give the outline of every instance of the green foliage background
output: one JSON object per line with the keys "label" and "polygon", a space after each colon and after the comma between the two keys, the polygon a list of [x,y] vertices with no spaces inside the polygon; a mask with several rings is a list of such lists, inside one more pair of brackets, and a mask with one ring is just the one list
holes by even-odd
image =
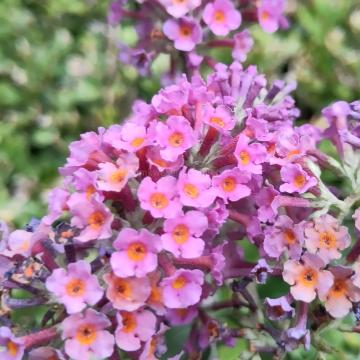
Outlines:
{"label": "green foliage background", "polygon": [[[153,79],[139,79],[133,68],[121,66],[117,61],[116,39],[119,34],[132,41],[132,29],[128,26],[119,31],[109,28],[106,23],[108,1],[96,0],[0,0],[0,218],[16,226],[24,225],[30,217],[43,215],[45,210],[46,192],[58,182],[57,168],[66,160],[68,143],[77,139],[82,132],[120,121],[128,114],[131,101],[137,97],[149,99],[159,85],[157,69],[162,67],[161,61],[156,66]],[[260,71],[264,72],[271,78],[296,79],[299,85],[295,96],[302,113],[302,120],[317,121],[322,107],[337,99],[352,101],[360,97],[360,0],[289,0],[289,15],[292,24],[289,30],[269,35],[264,33],[255,25],[251,30],[256,41],[254,50],[247,62],[257,64]],[[299,351],[287,356],[292,359],[357,359],[360,349],[359,336],[327,330],[318,339],[320,347],[324,336],[333,346],[321,352],[313,350],[309,353]],[[245,359],[244,344],[240,342],[235,349],[220,348],[218,355],[222,360]],[[230,58],[228,53],[222,51],[215,55],[223,61],[228,62]]]}

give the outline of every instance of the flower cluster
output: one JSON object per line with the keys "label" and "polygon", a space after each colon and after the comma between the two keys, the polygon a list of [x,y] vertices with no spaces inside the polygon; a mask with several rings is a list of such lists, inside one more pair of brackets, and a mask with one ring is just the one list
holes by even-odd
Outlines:
{"label": "flower cluster", "polygon": [[[354,217],[356,231],[360,231],[360,209],[353,213],[360,198],[359,153],[359,135],[360,103],[335,103],[322,112],[330,124],[324,132],[309,124],[295,126],[299,112],[290,93],[296,85],[276,81],[270,85],[254,66],[244,68],[237,61],[228,66],[219,63],[205,81],[198,74],[189,79],[184,76],[177,83],[164,88],[153,97],[150,104],[140,101],[135,102],[132,114],[124,123],[84,134],[70,145],[70,155],[60,171],[64,179],[62,186],[53,189],[49,197],[49,212],[41,221],[33,221],[24,229],[11,232],[3,224],[0,263],[4,293],[2,311],[42,304],[50,308],[40,331],[15,337],[6,323],[0,330],[1,356],[5,359],[21,359],[25,350],[32,359],[69,357],[73,359],[117,359],[119,349],[137,359],[156,359],[167,353],[164,335],[169,327],[191,324],[191,330],[183,350],[193,359],[211,344],[220,341],[231,347],[239,336],[252,339],[257,331],[267,332],[272,353],[291,350],[303,343],[308,348],[310,340],[309,321],[317,326],[356,311],[360,296],[360,247],[357,243],[352,247],[348,228],[341,223]],[[259,299],[252,284],[267,282],[271,278],[289,285],[282,297]],[[343,192],[335,191],[324,183],[320,171],[329,168],[350,183]],[[339,149],[339,161],[318,150],[318,143],[327,138]],[[233,309],[238,326],[227,325],[216,316],[217,309]],[[238,241],[244,239],[258,249],[258,261],[249,261]],[[21,288],[34,296],[29,299],[16,299],[11,296],[11,289]],[[310,319],[310,307],[325,307],[328,315]],[[284,318],[295,318],[282,327],[273,325]],[[53,340],[63,345],[56,350],[50,346]],[[259,320],[256,314],[267,314],[267,321]],[[176,15],[179,8],[170,6],[166,8]],[[219,290],[229,298],[219,301]]]}
{"label": "flower cluster", "polygon": [[[141,75],[148,75],[152,61],[160,54],[170,54],[169,77],[174,78],[178,71],[183,72],[184,68],[189,72],[198,69],[202,62],[211,66],[214,62],[207,50],[214,48],[230,48],[233,59],[242,62],[246,60],[247,54],[253,46],[253,40],[247,28],[240,30],[243,24],[257,22],[265,32],[271,33],[288,26],[288,22],[284,15],[286,0],[243,0],[239,1],[221,0],[204,1],[200,0],[149,0],[141,1],[141,6],[135,2],[127,2],[123,0],[116,0],[110,5],[108,18],[110,25],[126,24],[130,19],[134,22],[138,40],[132,48],[123,43],[120,43],[119,59],[124,63],[135,66]],[[177,70],[182,63],[183,67]]]}

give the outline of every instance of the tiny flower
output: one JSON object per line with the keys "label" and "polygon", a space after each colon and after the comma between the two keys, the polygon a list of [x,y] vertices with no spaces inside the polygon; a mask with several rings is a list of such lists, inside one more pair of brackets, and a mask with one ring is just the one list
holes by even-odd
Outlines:
{"label": "tiny flower", "polygon": [[24,351],[24,346],[21,340],[16,338],[8,327],[0,327],[0,358],[3,360],[19,360],[23,359]]}
{"label": "tiny flower", "polygon": [[56,349],[49,346],[43,346],[45,347],[41,347],[31,350],[29,353],[29,360],[65,360],[65,357],[62,352]]}
{"label": "tiny flower", "polygon": [[164,278],[161,283],[163,290],[163,300],[165,305],[169,308],[186,308],[199,302],[202,292],[202,286],[204,282],[204,275],[202,271],[196,269],[194,270],[190,270],[178,269],[169,277]]}
{"label": "tiny flower", "polygon": [[135,312],[131,312],[121,311],[117,313],[117,318],[118,326],[115,332],[115,338],[117,346],[121,349],[127,351],[134,351],[138,350],[141,346],[141,342],[144,342],[150,339],[156,330],[156,319],[155,315],[151,312],[147,310],[140,310]]}
{"label": "tiny flower", "polygon": [[285,192],[292,193],[297,192],[301,194],[307,192],[311,187],[316,186],[318,182],[316,178],[310,175],[305,171],[303,169],[300,164],[294,164],[290,163],[282,167],[280,171],[281,178],[285,183],[280,186],[280,191]]}
{"label": "tiny flower", "polygon": [[339,259],[341,255],[340,251],[350,246],[351,240],[350,236],[346,227],[340,225],[337,219],[327,214],[325,214],[312,221],[307,223],[304,230],[305,242],[306,247],[309,252],[317,255],[322,258],[323,261],[327,263],[331,260],[335,259]]}
{"label": "tiny flower", "polygon": [[97,192],[97,187],[96,183],[97,179],[97,172],[95,171],[89,171],[84,168],[81,168],[74,172],[72,176],[71,185],[73,185],[75,189],[79,192],[85,193],[86,195],[87,200],[90,200],[93,195],[96,194],[96,196],[101,197],[99,192]]}
{"label": "tiny flower", "polygon": [[337,266],[329,269],[329,271],[333,274],[334,278],[334,282],[331,288],[324,292],[319,292],[319,296],[320,300],[324,301],[326,310],[328,311],[330,315],[336,318],[341,318],[348,314],[352,308],[352,302],[356,302],[360,301],[360,289],[356,287],[353,283],[351,278],[352,274],[352,270],[341,266]]}
{"label": "tiny flower", "polygon": [[203,15],[203,19],[205,23],[209,26],[210,30],[216,35],[221,36],[225,36],[231,31],[236,29],[240,26],[241,22],[241,16],[240,12],[236,10],[232,2],[228,0],[216,0],[212,3],[208,3],[204,9]]}
{"label": "tiny flower", "polygon": [[112,235],[111,224],[113,220],[113,216],[108,208],[96,198],[87,199],[86,195],[79,193],[73,193],[68,202],[69,209],[73,216],[71,220],[71,225],[81,229],[80,234],[75,239],[81,242],[85,242],[97,239],[104,239],[108,238]]}
{"label": "tiny flower", "polygon": [[157,254],[161,249],[161,244],[160,237],[151,233],[145,229],[141,229],[139,232],[130,228],[124,228],[119,234],[113,244],[114,248],[118,250],[111,255],[110,263],[115,274],[119,277],[126,277],[135,276],[140,278],[155,270],[157,266]]}
{"label": "tiny flower", "polygon": [[165,22],[163,26],[163,32],[169,39],[174,41],[174,45],[177,50],[187,51],[191,51],[195,48],[196,44],[200,43],[202,39],[202,31],[199,23],[195,20],[189,17],[185,17],[176,20],[174,19],[170,19]]}
{"label": "tiny flower", "polygon": [[191,307],[176,309],[169,309],[166,314],[166,318],[170,323],[172,326],[176,326],[188,324],[192,322],[192,320],[198,316],[198,307],[196,306],[189,306]]}
{"label": "tiny flower", "polygon": [[180,155],[175,161],[168,161],[164,159],[163,158],[160,153],[161,149],[157,146],[152,146],[147,148],[146,154],[147,160],[150,164],[154,166],[161,172],[165,170],[169,171],[174,172],[178,170],[183,167],[184,163],[184,157]]}
{"label": "tiny flower", "polygon": [[253,46],[254,42],[252,36],[251,38],[250,32],[246,29],[234,35],[234,43],[232,53],[232,57],[236,60],[242,62],[246,60],[248,52],[250,51]]}
{"label": "tiny flower", "polygon": [[51,225],[58,217],[62,215],[64,211],[67,207],[66,203],[70,195],[68,191],[64,189],[59,187],[56,187],[52,190],[51,190],[48,196],[48,213],[43,219],[44,223],[48,224],[46,225]]}
{"label": "tiny flower", "polygon": [[303,236],[303,224],[294,224],[291,218],[285,215],[280,215],[274,224],[265,228],[265,233],[264,242],[263,246],[265,251],[270,257],[278,259],[287,248],[290,258],[297,260],[300,258],[302,252]]}
{"label": "tiny flower", "polygon": [[283,277],[286,282],[291,285],[290,291],[294,299],[309,303],[315,299],[317,292],[322,293],[328,291],[333,284],[333,277],[332,273],[326,270],[321,270],[325,264],[318,256],[307,253],[301,257],[301,261],[292,260],[288,260],[284,265]]}
{"label": "tiny flower", "polygon": [[221,132],[225,132],[229,131],[233,129],[235,125],[235,119],[231,112],[229,108],[223,105],[220,105],[215,108],[210,104],[208,103],[204,106],[203,115],[203,119],[204,123],[208,124],[216,129]]}
{"label": "tiny flower", "polygon": [[267,155],[267,151],[264,145],[257,143],[253,143],[249,144],[250,140],[247,136],[241,134],[238,139],[237,145],[234,154],[237,159],[239,169],[245,171],[255,174],[262,174],[262,164],[266,159]]}
{"label": "tiny flower", "polygon": [[134,311],[143,306],[150,295],[151,291],[150,282],[148,278],[119,278],[113,274],[109,273],[104,275],[104,281],[107,283],[108,287],[106,291],[106,296],[111,302],[114,308],[119,310]]}
{"label": "tiny flower", "polygon": [[271,320],[282,320],[287,318],[291,318],[295,315],[295,310],[290,304],[287,296],[281,296],[283,297],[275,298],[265,298],[265,302],[264,300],[266,311],[267,317]]}
{"label": "tiny flower", "polygon": [[5,253],[6,255],[13,256],[17,254],[27,257],[31,254],[32,247],[34,244],[33,234],[34,233],[23,230],[15,230],[9,234],[9,236],[7,240],[7,244],[9,249],[8,253],[6,250]]}
{"label": "tiny flower", "polygon": [[159,0],[160,2],[165,8],[168,13],[174,17],[177,18],[183,17],[185,15],[190,11],[196,8],[201,5],[201,0],[182,0],[178,1],[170,0]]}
{"label": "tiny flower", "polygon": [[272,204],[275,198],[279,193],[272,185],[271,185],[266,187],[266,186],[261,188],[259,192],[255,195],[255,200],[256,204],[259,208],[258,209],[258,219],[262,222],[268,222],[266,221],[272,222],[274,221],[276,214],[273,209]]}
{"label": "tiny flower", "polygon": [[62,323],[62,339],[65,340],[65,351],[68,356],[75,360],[83,360],[102,359],[107,358],[113,354],[115,341],[113,335],[104,329],[108,328],[112,324],[106,316],[91,309],[87,309],[85,313],[72,315],[65,319]]}
{"label": "tiny flower", "polygon": [[195,258],[201,256],[203,252],[205,244],[203,240],[200,238],[208,226],[208,221],[206,216],[201,211],[188,211],[185,215],[174,219],[167,219],[164,223],[164,232],[166,233],[161,236],[162,243],[164,249],[173,253],[176,257],[191,258]]}
{"label": "tiny flower", "polygon": [[196,141],[196,135],[189,122],[185,117],[181,116],[170,116],[165,123],[159,122],[154,123],[154,135],[159,146],[161,147],[160,154],[162,158],[168,161],[174,161],[188,149],[194,145]]}
{"label": "tiny flower", "polygon": [[78,262],[68,264],[67,270],[61,268],[55,269],[51,275],[46,279],[46,288],[55,295],[58,302],[64,304],[68,313],[71,314],[82,311],[86,306],[86,304],[91,305],[95,305],[102,297],[103,291],[99,284],[96,276],[91,274],[91,269],[90,264],[83,260],[79,260]]}
{"label": "tiny flower", "polygon": [[184,206],[191,206],[204,208],[210,206],[213,202],[216,196],[214,189],[211,186],[211,178],[209,175],[201,173],[201,171],[190,168],[188,170],[184,167],[181,171],[178,178],[177,187],[180,198],[180,200]]}
{"label": "tiny flower", "polygon": [[117,159],[116,164],[108,162],[99,164],[99,168],[98,172],[99,176],[97,183],[99,190],[106,191],[111,191],[120,192],[124,187],[129,179],[135,177],[138,169],[139,163],[138,159],[134,154],[128,153],[127,155],[121,156]]}
{"label": "tiny flower", "polygon": [[258,14],[258,20],[260,25],[265,32],[271,33],[277,31],[280,25],[283,18],[283,14],[285,5],[285,0],[262,0],[259,7],[257,12]]}
{"label": "tiny flower", "polygon": [[161,276],[160,272],[154,272],[148,275],[148,276],[150,280],[151,288],[150,296],[147,300],[147,305],[148,305],[159,315],[164,315],[166,311],[166,309],[163,303],[163,300],[162,289],[159,285],[159,281],[161,277]]}
{"label": "tiny flower", "polygon": [[150,144],[147,134],[145,125],[128,122],[121,126],[119,125],[114,125],[110,127],[107,131],[104,136],[104,141],[112,145],[115,149],[120,150],[125,150],[129,152],[135,152],[146,146]]}
{"label": "tiny flower", "polygon": [[247,186],[242,184],[249,182],[250,178],[249,174],[245,172],[245,173],[236,168],[232,169],[223,171],[220,175],[212,177],[212,185],[215,190],[218,197],[222,198],[225,202],[230,201],[237,201],[241,199],[250,195],[251,189]]}
{"label": "tiny flower", "polygon": [[177,197],[176,186],[176,179],[171,176],[166,176],[154,183],[149,176],[143,179],[139,186],[137,194],[139,199],[141,208],[149,211],[154,218],[162,218],[160,217],[170,218],[175,217],[181,213],[181,205]]}

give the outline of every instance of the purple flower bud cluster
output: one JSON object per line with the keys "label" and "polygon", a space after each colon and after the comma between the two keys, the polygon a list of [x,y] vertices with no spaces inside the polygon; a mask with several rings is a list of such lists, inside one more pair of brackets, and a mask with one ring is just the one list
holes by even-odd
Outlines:
{"label": "purple flower bud cluster", "polygon": [[[360,247],[356,241],[353,247],[349,230],[360,231],[360,210],[356,208],[360,200],[359,103],[336,102],[322,112],[329,124],[324,131],[310,124],[296,126],[295,121],[300,114],[290,93],[296,85],[276,81],[270,85],[254,66],[244,68],[237,61],[228,66],[219,63],[206,80],[198,75],[180,78],[177,83],[161,89],[149,103],[135,101],[131,115],[124,123],[84,134],[70,145],[70,155],[62,168],[63,184],[50,192],[48,215],[23,230],[10,231],[2,224],[0,268],[4,293],[1,311],[6,315],[12,310],[41,304],[48,308],[42,330],[14,335],[7,320],[0,329],[1,359],[21,359],[25,351],[30,358],[117,359],[119,349],[138,359],[157,359],[167,352],[164,336],[170,327],[188,324],[190,332],[182,350],[193,359],[215,343],[232,346],[238,337],[247,339],[252,350],[254,337],[266,338],[263,348],[275,354],[295,349],[301,344],[310,347],[310,330],[351,313],[360,300]],[[272,279],[288,285],[282,296],[259,298],[256,288]],[[323,181],[321,174],[327,168],[349,183],[344,190],[334,189]],[[317,147],[325,138],[338,148],[338,158],[329,157]],[[248,260],[239,241],[245,239],[257,249],[258,260]],[[233,312],[237,325],[228,324],[216,315],[224,308]],[[23,289],[33,296],[28,299],[16,299],[11,296],[12,289]],[[317,317],[319,307],[326,311]]]}
{"label": "purple flower bud cluster", "polygon": [[132,1],[117,0],[110,4],[108,20],[111,25],[128,24],[130,20],[135,26],[138,40],[134,46],[130,47],[124,43],[120,43],[119,58],[121,62],[135,66],[140,74],[144,76],[149,74],[151,65],[160,53],[170,55],[169,66],[169,78],[173,78],[185,69],[189,73],[199,68],[202,63],[212,66],[214,62],[209,53],[210,48],[231,48],[233,60],[242,62],[246,60],[247,54],[253,46],[253,40],[248,29],[243,27],[257,21],[265,32],[271,33],[288,26],[288,22],[284,15],[286,0],[243,0],[239,1],[225,0],[204,1],[200,0],[158,0]]}

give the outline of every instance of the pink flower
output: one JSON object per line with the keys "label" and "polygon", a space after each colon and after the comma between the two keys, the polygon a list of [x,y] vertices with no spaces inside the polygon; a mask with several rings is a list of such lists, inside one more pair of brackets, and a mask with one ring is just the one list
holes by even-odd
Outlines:
{"label": "pink flower", "polygon": [[8,327],[0,327],[0,358],[3,360],[19,360],[23,359],[24,351],[24,346],[21,340],[16,338]]}
{"label": "pink flower", "polygon": [[111,225],[113,220],[113,216],[108,208],[96,198],[87,199],[86,195],[79,193],[73,193],[68,202],[69,209],[73,216],[71,220],[71,225],[83,230],[75,239],[81,242],[86,242],[92,240],[109,238],[112,234]]}
{"label": "pink flower", "polygon": [[352,274],[352,270],[341,266],[337,266],[329,269],[329,271],[333,274],[334,278],[334,282],[331,288],[326,291],[322,292],[319,291],[319,296],[320,300],[324,301],[326,310],[330,313],[330,315],[336,318],[341,318],[348,314],[352,307],[352,302],[356,302],[360,301],[360,289],[356,287],[353,283],[351,278]]}
{"label": "pink flower", "polygon": [[66,360],[64,354],[63,356],[63,352],[52,347],[48,346],[45,346],[30,350],[28,360]]}
{"label": "pink flower", "polygon": [[312,176],[310,176],[307,172],[303,170],[300,164],[296,164],[290,163],[282,167],[280,171],[282,181],[286,182],[279,187],[280,191],[285,192],[292,193],[297,192],[301,194],[307,192],[311,187],[316,186],[318,182],[316,178]]}
{"label": "pink flower", "polygon": [[353,215],[353,219],[355,219],[355,226],[360,232],[360,208],[358,208]]}
{"label": "pink flower", "polygon": [[304,232],[306,249],[311,253],[316,254],[327,264],[330,260],[341,258],[341,254],[339,250],[343,250],[349,246],[350,246],[351,240],[350,236],[346,227],[340,225],[337,219],[330,215],[326,214],[306,224]]}
{"label": "pink flower", "polygon": [[306,253],[299,261],[295,260],[289,260],[284,263],[283,278],[287,283],[291,285],[290,291],[294,299],[309,303],[315,299],[317,293],[323,293],[328,291],[333,284],[334,278],[331,272],[325,270],[321,270],[325,265],[323,261],[317,256],[312,254]]}
{"label": "pink flower", "polygon": [[266,186],[262,187],[259,192],[255,195],[255,200],[258,207],[258,218],[261,222],[265,222],[269,221],[272,222],[275,218],[276,214],[273,209],[272,204],[275,198],[279,193],[273,186],[274,185],[271,185],[267,187]]}
{"label": "pink flower", "polygon": [[166,307],[171,308],[186,308],[199,302],[202,292],[202,286],[204,282],[204,276],[203,272],[197,269],[191,270],[178,269],[169,277],[164,278],[160,284],[163,289],[163,300]]}
{"label": "pink flower", "polygon": [[251,38],[250,32],[246,29],[234,35],[234,44],[232,52],[232,57],[236,60],[242,62],[246,60],[248,52],[250,51],[253,46],[254,42],[252,36]]}
{"label": "pink flower", "polygon": [[220,175],[212,177],[212,183],[213,187],[216,191],[217,196],[223,199],[225,202],[230,201],[236,201],[241,199],[250,195],[251,189],[247,186],[242,184],[249,182],[251,176],[247,173],[241,172],[239,169],[235,168],[233,169],[223,171]]}
{"label": "pink flower", "polygon": [[141,208],[149,211],[154,218],[162,218],[160,217],[170,218],[178,216],[181,212],[181,205],[178,199],[176,189],[176,181],[175,177],[169,176],[165,176],[158,180],[155,184],[149,176],[143,179],[138,188],[137,194],[139,199]]}
{"label": "pink flower", "polygon": [[170,116],[165,123],[159,121],[152,123],[151,129],[152,135],[156,140],[159,146],[161,147],[160,154],[162,158],[168,161],[174,161],[188,149],[194,145],[197,139],[196,135],[189,122],[184,116]]}
{"label": "pink flower", "polygon": [[257,12],[258,14],[258,20],[260,25],[265,32],[271,33],[277,31],[283,20],[283,15],[285,4],[285,0],[262,0],[259,7]]}
{"label": "pink flower", "polygon": [[161,249],[161,241],[159,236],[151,233],[145,229],[141,229],[139,232],[130,228],[124,228],[119,234],[113,244],[114,248],[118,250],[111,255],[110,263],[115,274],[119,277],[126,277],[135,276],[140,278],[155,270],[157,266],[157,254]]}
{"label": "pink flower", "polygon": [[176,326],[188,324],[192,322],[198,315],[198,307],[196,306],[189,306],[191,307],[176,309],[169,309],[166,314],[166,317],[172,326]]}
{"label": "pink flower", "polygon": [[104,141],[112,145],[115,149],[120,150],[125,150],[129,152],[135,152],[148,145],[151,143],[147,136],[146,126],[130,122],[128,122],[121,126],[119,125],[112,125],[107,131],[104,136]]}
{"label": "pink flower", "polygon": [[183,17],[185,15],[190,11],[196,8],[201,5],[201,0],[183,0],[179,1],[169,0],[159,0],[160,2],[165,8],[168,13],[174,17],[177,18]]}
{"label": "pink flower", "polygon": [[90,264],[83,260],[76,261],[78,262],[68,264],[67,270],[61,268],[55,269],[51,275],[46,279],[46,288],[55,295],[57,301],[61,303],[65,306],[68,313],[71,314],[82,311],[86,306],[86,304],[90,305],[94,305],[103,297],[103,291],[99,284],[96,276],[91,274],[91,269]]}
{"label": "pink flower", "polygon": [[201,173],[201,171],[190,168],[188,170],[184,167],[179,174],[177,185],[178,192],[180,196],[180,200],[183,205],[204,208],[209,206],[213,203],[216,196],[214,189],[211,186],[211,178],[209,175]]}
{"label": "pink flower", "polygon": [[6,256],[10,256],[11,257],[17,254],[27,257],[30,256],[31,252],[34,242],[33,233],[23,230],[16,230],[10,233],[7,241],[7,245],[10,250],[4,252]]}
{"label": "pink flower", "polygon": [[221,132],[225,132],[229,131],[233,129],[235,125],[235,119],[231,112],[229,108],[223,105],[220,105],[215,108],[210,104],[208,103],[204,105],[203,118],[204,123],[208,124],[216,129]]}
{"label": "pink flower", "polygon": [[265,146],[259,143],[253,143],[249,144],[250,140],[245,134],[241,134],[238,139],[234,155],[237,159],[238,163],[238,167],[240,170],[244,170],[251,173],[258,174],[262,174],[262,163],[266,161],[267,153]]}
{"label": "pink flower", "polygon": [[70,183],[78,192],[82,192],[86,194],[87,201],[89,200],[95,193],[99,200],[102,200],[102,196],[100,192],[97,192],[97,187],[96,183],[97,179],[97,171],[89,171],[84,168],[80,168],[73,174]]}
{"label": "pink flower", "polygon": [[148,278],[120,278],[111,273],[107,273],[103,277],[108,286],[106,293],[107,298],[110,300],[114,308],[120,310],[133,311],[138,309],[143,306],[150,295],[151,291],[150,282]]}
{"label": "pink flower", "polygon": [[232,2],[228,0],[216,0],[212,3],[208,3],[204,9],[203,15],[203,19],[205,23],[209,26],[210,30],[216,35],[221,36],[225,36],[231,31],[236,29],[240,27],[241,21],[241,16],[240,12],[236,10]]}
{"label": "pink flower", "polygon": [[291,218],[285,215],[280,215],[274,224],[265,228],[265,234],[263,246],[265,251],[270,257],[278,259],[285,250],[288,250],[290,258],[297,260],[300,258],[302,251],[302,245],[304,241],[303,236],[303,224],[294,224]]}
{"label": "pink flower", "polygon": [[131,312],[121,311],[117,313],[117,318],[118,326],[115,332],[115,338],[117,346],[121,349],[127,351],[135,351],[141,348],[141,342],[144,342],[150,339],[156,330],[156,319],[155,315],[151,312],[147,310],[140,310],[135,312]]}
{"label": "pink flower", "polygon": [[147,150],[146,155],[148,163],[154,166],[161,172],[165,170],[169,171],[174,172],[178,170],[183,167],[184,163],[184,158],[183,156],[179,156],[175,161],[168,161],[164,159],[163,158],[160,153],[161,151],[160,147],[157,146],[147,147]]}
{"label": "pink flower", "polygon": [[290,305],[289,301],[289,297],[292,297],[290,296],[281,296],[283,297],[275,298],[265,298],[264,305],[265,303],[266,313],[267,317],[271,320],[280,320],[288,318],[292,318],[294,316],[295,312],[294,308]]}
{"label": "pink flower", "polygon": [[98,172],[99,176],[99,180],[97,182],[98,188],[103,191],[111,191],[120,192],[124,187],[130,178],[135,177],[139,166],[139,162],[137,157],[131,153],[127,153],[119,157],[116,162],[116,165],[112,163],[108,162],[99,164],[99,168]]}
{"label": "pink flower", "polygon": [[195,20],[189,17],[185,17],[176,20],[174,19],[170,19],[165,22],[163,26],[163,31],[166,37],[174,41],[174,47],[178,50],[186,51],[190,51],[194,49],[197,44],[201,42],[202,38],[202,31],[199,23]]}
{"label": "pink flower", "polygon": [[65,340],[65,351],[68,356],[75,360],[91,360],[95,358],[102,359],[107,358],[113,354],[115,341],[113,335],[104,329],[109,327],[112,324],[106,316],[91,309],[87,309],[84,314],[79,314],[71,315],[62,322],[62,339]]}
{"label": "pink flower", "polygon": [[64,189],[59,187],[55,187],[54,189],[49,192],[48,199],[48,213],[43,219],[44,223],[48,224],[46,225],[51,225],[58,217],[62,215],[64,211],[68,207],[66,203],[70,195],[68,191]]}
{"label": "pink flower", "polygon": [[185,215],[174,219],[167,219],[164,223],[164,229],[165,233],[161,237],[163,248],[172,253],[177,257],[190,258],[195,258],[202,255],[204,248],[204,242],[200,237],[208,227],[208,221],[206,216],[201,211],[188,211]]}

